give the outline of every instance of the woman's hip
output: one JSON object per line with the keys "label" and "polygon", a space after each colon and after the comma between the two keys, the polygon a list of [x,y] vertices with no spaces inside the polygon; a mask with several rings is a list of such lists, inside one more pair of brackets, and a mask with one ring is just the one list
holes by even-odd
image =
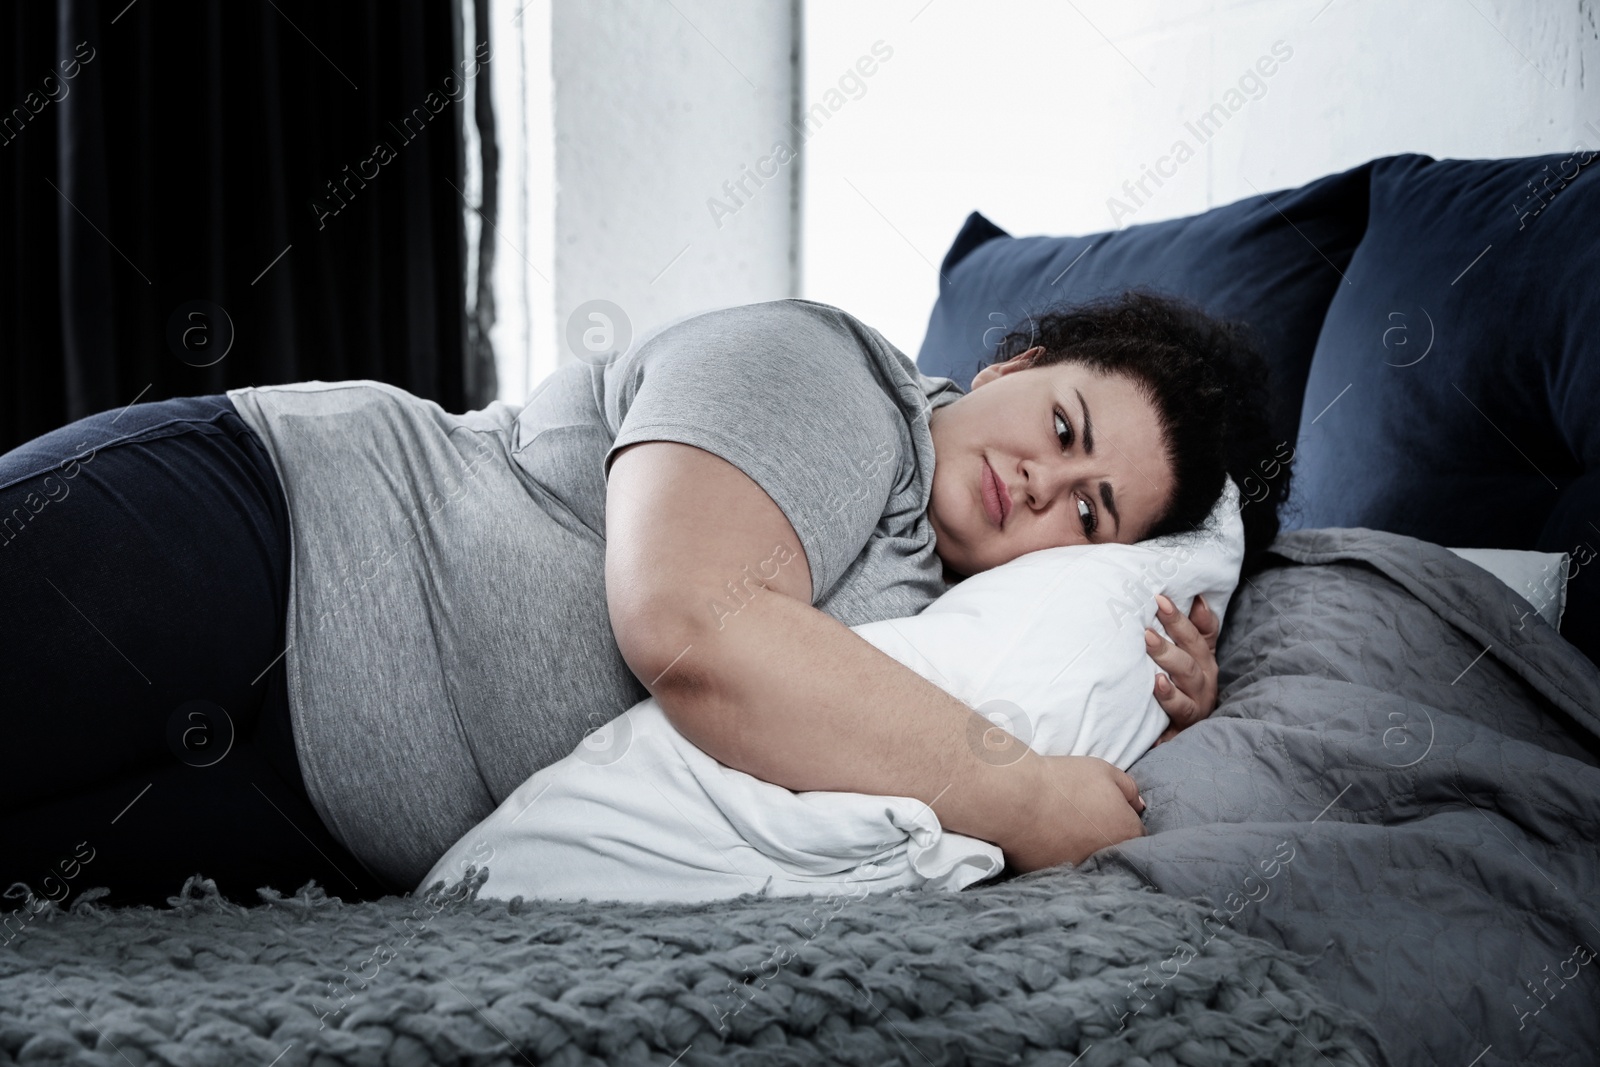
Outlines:
{"label": "woman's hip", "polygon": [[[287,605],[289,562],[288,516],[281,486],[265,451],[225,395],[178,398],[95,414],[34,439],[0,457],[0,581],[13,625],[0,654],[0,692],[6,693],[8,734],[35,758],[16,761],[0,779],[0,804],[31,803],[140,759],[234,733],[254,734],[271,699],[283,699],[280,656]],[[81,748],[68,768],[62,746]],[[275,693],[271,667],[280,674]]]}

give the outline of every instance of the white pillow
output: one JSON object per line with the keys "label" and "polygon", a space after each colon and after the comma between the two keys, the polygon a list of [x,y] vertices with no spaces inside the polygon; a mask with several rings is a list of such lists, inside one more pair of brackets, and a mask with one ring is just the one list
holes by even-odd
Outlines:
{"label": "white pillow", "polygon": [[[488,898],[706,901],[757,891],[780,895],[878,891],[917,884],[957,890],[1001,871],[1004,857],[994,844],[943,831],[929,806],[911,798],[822,791],[796,793],[719,764],[679,734],[653,699],[646,699],[591,735],[568,757],[536,773],[441,858],[417,888],[419,894],[440,878],[452,884],[472,865],[489,869],[479,895]],[[1155,616],[1155,594],[1162,591],[1186,614],[1198,593],[1221,619],[1238,582],[1244,547],[1238,488],[1230,478],[1203,531],[1128,545],[1069,546],[1036,551],[962,581],[917,616],[858,625],[855,632],[1044,754],[1095,755],[1125,769],[1151,747],[1170,722],[1152,692],[1158,668],[1145,649],[1144,626],[1166,632]],[[993,751],[981,729],[968,739],[979,755]]]}
{"label": "white pillow", "polygon": [[1039,752],[1096,756],[1125,769],[1150,748],[1170,722],[1152,691],[1159,668],[1148,655],[1142,634],[1146,625],[1166,635],[1156,615],[1155,593],[1164,593],[1186,614],[1198,593],[1222,619],[1237,584],[1243,556],[1243,529],[1237,488],[1230,478],[1203,531],[1126,545],[1069,546],[1036,551],[962,581],[912,619],[887,620],[854,627],[862,637],[975,708]]}

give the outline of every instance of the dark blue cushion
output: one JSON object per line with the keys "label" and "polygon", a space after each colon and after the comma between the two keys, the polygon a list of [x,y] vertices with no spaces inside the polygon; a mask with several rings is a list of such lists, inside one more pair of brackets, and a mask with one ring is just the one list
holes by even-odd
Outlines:
{"label": "dark blue cushion", "polygon": [[1245,321],[1254,328],[1273,374],[1274,422],[1285,444],[1293,440],[1308,369],[1325,310],[1361,237],[1367,213],[1368,163],[1292,190],[1267,193],[1186,218],[1137,225],[1083,237],[1011,237],[977,212],[970,215],[942,264],[940,290],[917,361],[923,374],[952,378],[965,389],[1009,328],[1055,303],[1080,301],[1142,285],[1191,299],[1215,315]]}
{"label": "dark blue cushion", "polygon": [[1580,564],[1572,578],[1562,633],[1600,663],[1600,478],[1600,164],[1592,152],[1498,160],[1438,160],[1414,154],[1373,161],[1368,229],[1326,314],[1305,393],[1291,502],[1284,514],[1285,527],[1361,526],[1399,532],[1447,546],[1571,551]]}

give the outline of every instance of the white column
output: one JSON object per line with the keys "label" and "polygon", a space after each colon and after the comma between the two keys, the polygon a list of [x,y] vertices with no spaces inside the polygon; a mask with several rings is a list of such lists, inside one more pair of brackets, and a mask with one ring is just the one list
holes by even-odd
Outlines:
{"label": "white column", "polygon": [[638,337],[659,325],[704,309],[797,296],[798,140],[790,130],[798,56],[798,2],[718,0],[552,0],[555,165],[554,316],[557,356],[562,363],[593,354],[573,350],[569,338],[582,338],[593,301],[606,301],[621,313],[615,331]]}
{"label": "white column", "polygon": [[495,224],[496,251],[494,273],[496,321],[489,334],[495,351],[501,401],[520,403],[557,364],[554,291],[555,176],[551,28],[551,0],[475,0],[491,4],[492,87],[500,161],[499,209]]}

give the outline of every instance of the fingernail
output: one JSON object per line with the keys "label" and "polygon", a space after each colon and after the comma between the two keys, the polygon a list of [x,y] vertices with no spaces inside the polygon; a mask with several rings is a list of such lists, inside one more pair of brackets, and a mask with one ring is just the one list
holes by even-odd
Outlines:
{"label": "fingernail", "polygon": [[1137,795],[1138,803],[1138,811],[1141,813],[1146,810],[1146,804],[1141,794]]}
{"label": "fingernail", "polygon": [[1145,631],[1145,642],[1149,650],[1153,652],[1159,650],[1161,643],[1159,636],[1152,630],[1148,628]]}
{"label": "fingernail", "polygon": [[1158,594],[1156,598],[1160,611],[1164,613],[1174,613],[1175,609],[1170,600],[1163,595]]}
{"label": "fingernail", "polygon": [[1163,696],[1167,694],[1170,684],[1167,676],[1163,674],[1159,674],[1156,680],[1156,688],[1158,693]]}
{"label": "fingernail", "polygon": [[1195,600],[1198,605],[1206,607],[1209,611],[1209,605],[1207,604],[1203,595],[1197,595]]}

